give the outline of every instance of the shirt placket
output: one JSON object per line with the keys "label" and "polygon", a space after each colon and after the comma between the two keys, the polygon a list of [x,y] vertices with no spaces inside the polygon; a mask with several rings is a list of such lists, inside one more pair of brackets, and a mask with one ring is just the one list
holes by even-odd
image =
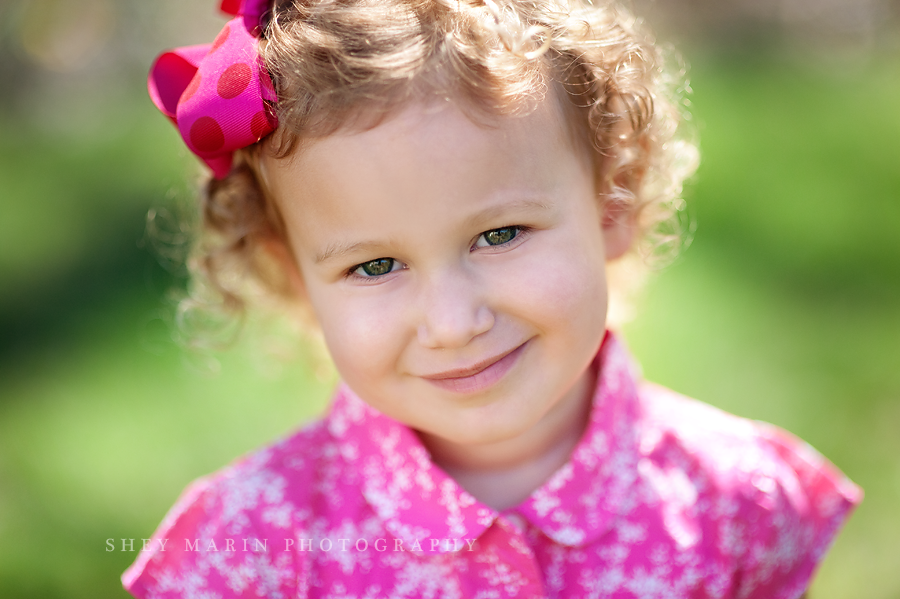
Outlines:
{"label": "shirt placket", "polygon": [[515,516],[499,515],[494,522],[478,539],[474,547],[474,556],[470,558],[474,563],[478,584],[488,587],[497,592],[499,597],[521,599],[545,599],[547,595],[539,562],[526,540],[523,527],[515,523]]}

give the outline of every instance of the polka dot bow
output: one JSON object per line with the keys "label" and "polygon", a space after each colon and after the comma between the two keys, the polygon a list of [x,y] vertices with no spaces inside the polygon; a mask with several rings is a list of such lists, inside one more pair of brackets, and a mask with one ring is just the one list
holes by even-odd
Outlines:
{"label": "polka dot bow", "polygon": [[236,17],[226,24],[213,43],[179,48],[168,51],[159,56],[151,69],[148,82],[150,96],[157,108],[175,124],[189,149],[203,160],[212,170],[216,178],[223,178],[230,172],[234,151],[257,142],[275,129],[278,123],[273,110],[277,97],[270,78],[258,56],[258,38],[270,0],[223,0],[221,10]]}

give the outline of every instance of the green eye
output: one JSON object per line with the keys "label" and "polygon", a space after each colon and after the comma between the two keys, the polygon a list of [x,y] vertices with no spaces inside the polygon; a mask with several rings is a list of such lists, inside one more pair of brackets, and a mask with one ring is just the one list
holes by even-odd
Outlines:
{"label": "green eye", "polygon": [[374,277],[383,275],[391,272],[394,268],[395,261],[391,258],[381,258],[361,264],[354,271],[362,271],[365,276]]}
{"label": "green eye", "polygon": [[493,230],[483,233],[482,236],[487,243],[487,244],[493,246],[505,244],[515,238],[519,231],[518,227],[506,227]]}

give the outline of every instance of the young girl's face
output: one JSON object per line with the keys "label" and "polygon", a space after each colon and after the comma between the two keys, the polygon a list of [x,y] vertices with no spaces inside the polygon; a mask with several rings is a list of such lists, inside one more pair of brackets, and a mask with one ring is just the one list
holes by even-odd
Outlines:
{"label": "young girl's face", "polygon": [[527,117],[497,116],[476,125],[452,103],[412,105],[368,131],[339,133],[309,142],[288,159],[262,158],[262,174],[281,212],[304,292],[312,305],[340,375],[361,398],[380,411],[426,434],[457,444],[492,443],[530,434],[590,394],[590,363],[604,335],[607,303],[605,259],[627,249],[627,224],[605,224],[587,152],[571,139],[556,99],[550,97]]}

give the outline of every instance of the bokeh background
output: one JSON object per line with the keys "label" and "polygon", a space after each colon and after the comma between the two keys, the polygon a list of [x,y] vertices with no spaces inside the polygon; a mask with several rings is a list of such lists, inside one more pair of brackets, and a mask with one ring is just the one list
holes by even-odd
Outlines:
{"label": "bokeh background", "polygon": [[[162,48],[210,41],[223,23],[212,0],[0,0],[0,596],[11,598],[123,598],[117,577],[137,557],[120,540],[147,538],[187,482],[284,433],[321,410],[335,379],[328,369],[273,357],[284,343],[252,339],[210,361],[188,356],[171,340],[172,294],[186,284],[176,259],[180,230],[163,216],[189,203],[199,168],[144,94],[145,70]],[[691,69],[693,126],[700,136],[703,163],[686,196],[696,230],[691,247],[650,281],[625,332],[648,377],[738,414],[779,424],[809,441],[866,489],[866,499],[840,536],[814,583],[813,598],[900,599],[900,27],[900,4],[888,0],[634,0],[662,39],[675,43]],[[162,234],[147,236],[145,222],[149,209],[161,214]]]}

